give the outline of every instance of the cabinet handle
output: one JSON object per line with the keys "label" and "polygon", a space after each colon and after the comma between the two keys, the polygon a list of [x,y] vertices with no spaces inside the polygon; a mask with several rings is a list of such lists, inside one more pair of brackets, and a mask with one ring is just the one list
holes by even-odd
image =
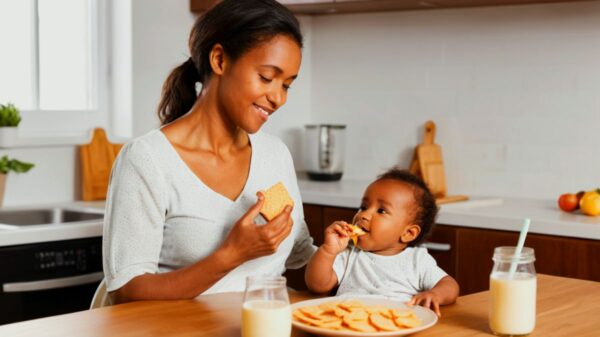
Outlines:
{"label": "cabinet handle", "polygon": [[426,243],[424,243],[419,246],[426,248],[431,251],[450,251],[451,249],[451,245],[446,243],[424,242]]}
{"label": "cabinet handle", "polygon": [[2,285],[3,291],[4,293],[15,292],[23,292],[45,290],[62,288],[75,286],[98,282],[104,277],[103,272],[97,272],[76,276],[52,279],[35,281],[14,283],[6,283]]}

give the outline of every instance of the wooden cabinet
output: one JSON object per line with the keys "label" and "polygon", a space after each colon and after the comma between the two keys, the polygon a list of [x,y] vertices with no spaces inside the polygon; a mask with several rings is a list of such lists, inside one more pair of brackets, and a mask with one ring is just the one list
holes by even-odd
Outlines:
{"label": "wooden cabinet", "polygon": [[345,221],[352,224],[353,217],[357,212],[357,208],[346,208],[328,207],[324,207],[323,214],[323,223],[324,229],[331,224],[336,221]]}
{"label": "wooden cabinet", "polygon": [[315,245],[320,246],[323,242],[324,235],[323,218],[323,207],[315,205],[305,204],[303,207],[304,213],[304,217],[308,227],[310,233],[314,240]]}
{"label": "wooden cabinet", "polygon": [[210,8],[214,5],[220,1],[218,0],[190,0],[190,11],[196,13],[200,13],[205,11]]}
{"label": "wooden cabinet", "polygon": [[[534,234],[528,234],[525,245],[534,249],[536,258],[535,267],[538,273],[591,280],[600,281],[600,242],[596,241]],[[489,275],[493,266],[492,256],[494,248],[500,246],[514,246],[518,239],[518,233],[501,231],[457,227],[457,242],[458,252],[456,261],[457,265],[457,280],[461,287],[461,295],[487,290],[489,286]]]}
{"label": "wooden cabinet", "polygon": [[[513,0],[509,1],[503,0],[445,0],[427,1],[409,0],[405,1],[395,0],[279,0],[279,2],[285,5],[293,12],[299,14],[317,15],[343,13],[351,13],[385,11],[416,10],[470,7],[527,4],[582,1],[580,0]],[[198,13],[203,12],[219,0],[190,0],[190,11]]]}
{"label": "wooden cabinet", "polygon": [[449,245],[449,250],[442,250],[428,249],[429,253],[433,256],[440,268],[453,277],[456,278],[456,258],[457,252],[456,229],[450,226],[436,225],[425,241],[429,242]]}

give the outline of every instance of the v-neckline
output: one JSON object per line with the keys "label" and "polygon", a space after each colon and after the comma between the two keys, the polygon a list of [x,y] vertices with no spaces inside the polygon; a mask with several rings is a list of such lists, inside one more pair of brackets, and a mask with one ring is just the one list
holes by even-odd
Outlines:
{"label": "v-neckline", "polygon": [[216,191],[205,183],[189,166],[183,159],[172,144],[167,137],[161,130],[162,129],[157,129],[157,132],[159,132],[166,143],[167,146],[172,152],[180,163],[184,166],[186,171],[193,176],[193,177],[199,184],[203,188],[232,204],[237,203],[245,194],[255,170],[254,168],[256,151],[256,145],[253,141],[253,135],[248,133],[248,138],[251,149],[250,162],[247,176],[243,187],[241,191],[235,199],[232,199]]}

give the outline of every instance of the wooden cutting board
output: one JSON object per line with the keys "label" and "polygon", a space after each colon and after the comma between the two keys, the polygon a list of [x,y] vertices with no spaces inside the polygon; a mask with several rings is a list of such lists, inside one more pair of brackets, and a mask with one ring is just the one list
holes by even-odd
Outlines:
{"label": "wooden cutting board", "polygon": [[417,155],[419,159],[419,170],[424,181],[426,181],[435,197],[442,197],[447,194],[444,169],[441,147],[435,143],[435,137],[436,127],[434,121],[428,121],[425,125],[425,130],[423,139],[423,143],[417,146]]}
{"label": "wooden cutting board", "polygon": [[110,175],[113,163],[123,144],[111,144],[108,140],[105,131],[101,128],[96,128],[93,132],[91,143],[79,146],[80,156],[80,163],[82,179],[82,200],[87,201],[105,200],[109,182]]}
{"label": "wooden cutting board", "polygon": [[411,173],[415,174],[421,177],[428,186],[435,197],[438,205],[452,202],[468,200],[467,196],[460,195],[452,196],[448,196],[445,178],[445,172],[441,147],[435,143],[436,124],[432,121],[426,121],[423,139],[423,143],[418,145],[415,150],[411,164],[409,169]]}

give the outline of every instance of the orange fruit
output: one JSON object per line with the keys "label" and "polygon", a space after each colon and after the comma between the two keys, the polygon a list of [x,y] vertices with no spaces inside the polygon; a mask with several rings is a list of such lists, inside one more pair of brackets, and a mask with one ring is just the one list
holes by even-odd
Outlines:
{"label": "orange fruit", "polygon": [[600,194],[595,191],[586,192],[582,198],[580,202],[580,208],[582,213],[591,216],[596,216],[600,215]]}

